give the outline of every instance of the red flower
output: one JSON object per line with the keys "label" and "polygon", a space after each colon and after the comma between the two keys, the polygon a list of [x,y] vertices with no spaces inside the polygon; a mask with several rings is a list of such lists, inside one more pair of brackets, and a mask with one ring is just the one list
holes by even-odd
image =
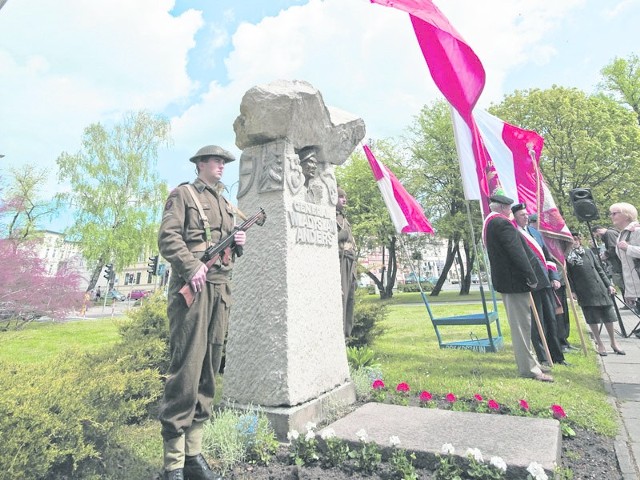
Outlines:
{"label": "red flower", "polygon": [[519,402],[519,404],[522,410],[527,411],[529,411],[529,406],[525,399],[521,399]]}
{"label": "red flower", "polygon": [[398,392],[405,393],[410,391],[410,388],[408,384],[404,382],[397,384],[396,391]]}
{"label": "red flower", "polygon": [[496,411],[500,409],[500,405],[494,400],[492,399],[488,401],[488,405],[487,403],[489,409],[496,410]]}
{"label": "red flower", "polygon": [[474,397],[478,402],[482,402],[483,401],[483,397],[479,394],[475,394]]}
{"label": "red flower", "polygon": [[563,409],[560,405],[555,404],[551,406],[552,414],[553,412],[553,417],[559,420],[566,417],[566,414]]}
{"label": "red flower", "polygon": [[448,393],[445,398],[447,402],[452,403],[456,402],[457,398],[456,397],[453,393]]}
{"label": "red flower", "polygon": [[430,392],[426,391],[422,391],[419,397],[420,401],[425,403],[432,400],[432,395]]}
{"label": "red flower", "polygon": [[385,385],[383,381],[379,379],[376,379],[373,383],[372,388],[375,390],[379,390],[385,388]]}

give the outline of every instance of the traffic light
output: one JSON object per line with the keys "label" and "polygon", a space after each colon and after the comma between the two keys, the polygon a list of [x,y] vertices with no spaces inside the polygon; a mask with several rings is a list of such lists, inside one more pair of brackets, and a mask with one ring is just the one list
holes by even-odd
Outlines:
{"label": "traffic light", "polygon": [[158,264],[158,260],[159,258],[157,254],[156,256],[150,257],[149,258],[150,262],[148,264],[147,272],[152,273],[150,274],[156,275]]}
{"label": "traffic light", "polygon": [[113,274],[113,265],[111,264],[105,264],[105,272],[103,276],[103,277],[109,281],[110,281]]}

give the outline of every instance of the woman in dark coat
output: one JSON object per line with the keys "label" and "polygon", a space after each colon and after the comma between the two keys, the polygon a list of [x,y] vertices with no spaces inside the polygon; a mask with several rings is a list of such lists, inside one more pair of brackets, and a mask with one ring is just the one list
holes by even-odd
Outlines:
{"label": "woman in dark coat", "polygon": [[611,297],[615,292],[615,290],[592,251],[581,246],[581,240],[579,234],[573,234],[573,248],[567,257],[567,273],[572,291],[582,309],[586,321],[590,328],[597,345],[598,352],[602,357],[607,355],[606,349],[600,337],[599,330],[600,323],[604,324],[610,339],[612,349],[617,354],[625,356],[625,352],[620,349],[616,343],[613,326],[616,318]]}

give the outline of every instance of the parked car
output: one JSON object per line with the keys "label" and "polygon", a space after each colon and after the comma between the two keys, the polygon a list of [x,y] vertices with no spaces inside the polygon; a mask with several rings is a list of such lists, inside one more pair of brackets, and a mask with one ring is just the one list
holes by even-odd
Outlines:
{"label": "parked car", "polygon": [[112,299],[115,301],[124,301],[126,298],[126,296],[118,291],[114,289],[107,293],[107,299]]}
{"label": "parked car", "polygon": [[479,276],[476,274],[472,274],[471,277],[471,282],[474,284],[478,284],[479,282]]}
{"label": "parked car", "polygon": [[127,295],[128,299],[133,300],[138,300],[146,297],[150,295],[151,292],[143,290],[133,290]]}

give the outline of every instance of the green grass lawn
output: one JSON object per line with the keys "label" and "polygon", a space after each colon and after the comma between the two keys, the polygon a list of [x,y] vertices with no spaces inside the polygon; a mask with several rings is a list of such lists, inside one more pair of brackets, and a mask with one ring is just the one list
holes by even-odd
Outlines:
{"label": "green grass lawn", "polygon": [[[451,392],[460,397],[472,398],[475,393],[515,408],[519,399],[525,399],[534,410],[544,409],[555,403],[563,407],[571,420],[586,428],[613,436],[617,430],[615,412],[605,393],[595,353],[588,338],[589,353],[586,357],[581,351],[566,356],[573,367],[556,366],[553,370],[556,383],[548,384],[518,377],[510,342],[509,329],[503,307],[499,304],[502,331],[505,338],[506,347],[498,353],[480,353],[439,348],[435,333],[424,306],[419,303],[412,304],[398,295],[398,305],[389,305],[389,315],[384,322],[385,332],[372,346],[382,367],[385,382],[391,386],[403,381],[408,383],[415,394],[424,388],[437,396]],[[59,323],[31,323],[23,331],[0,332],[0,360],[32,364],[48,361],[51,357],[69,348],[76,348],[90,351],[115,343],[118,339],[118,318]],[[481,338],[486,337],[486,330],[482,326],[442,327],[443,341],[469,339],[471,334]],[[479,312],[480,304],[435,304],[433,308],[435,316],[443,316]],[[571,343],[581,345],[573,323]]]}
{"label": "green grass lawn", "polygon": [[[520,399],[526,399],[532,409],[544,409],[553,404],[562,405],[571,420],[584,427],[611,436],[617,432],[615,411],[607,399],[595,352],[585,332],[588,351],[586,357],[582,351],[566,355],[573,367],[555,366],[552,373],[556,382],[551,384],[518,377],[510,341],[509,327],[503,306],[499,305],[502,332],[507,344],[499,353],[479,353],[468,351],[439,348],[435,333],[424,306],[418,304],[391,306],[384,326],[387,330],[372,346],[382,367],[386,384],[392,387],[401,382],[408,382],[413,392],[428,390],[433,394],[444,395],[451,392],[460,397],[472,398],[475,393],[515,408]],[[485,326],[462,326],[458,327],[442,327],[440,331],[444,341],[469,339],[471,334],[481,338],[487,338]],[[478,313],[481,309],[480,305],[434,305],[434,316],[445,316],[469,313]],[[575,345],[581,344],[573,322],[570,342]]]}
{"label": "green grass lawn", "polygon": [[87,320],[63,322],[31,322],[23,330],[0,332],[0,361],[35,364],[41,362],[45,362],[54,356],[70,348],[86,351],[90,351],[114,344],[120,339],[117,329],[118,320],[111,318]]}

